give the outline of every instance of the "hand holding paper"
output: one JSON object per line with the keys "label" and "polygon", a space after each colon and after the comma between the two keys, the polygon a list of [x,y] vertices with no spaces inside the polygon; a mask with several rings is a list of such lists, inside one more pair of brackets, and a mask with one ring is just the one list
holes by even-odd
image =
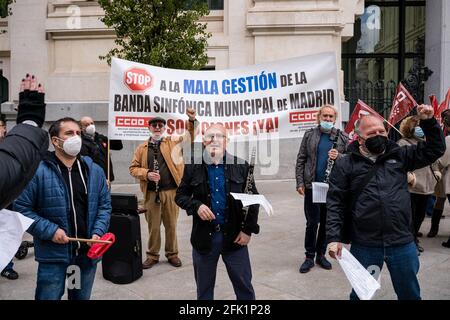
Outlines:
{"label": "hand holding paper", "polygon": [[260,204],[265,210],[266,212],[269,216],[273,215],[273,207],[265,197],[264,195],[255,194],[235,193],[230,193],[233,197],[233,198],[237,200],[241,200],[242,204],[244,207],[256,204]]}
{"label": "hand holding paper", "polygon": [[378,289],[380,288],[380,284],[378,282],[359,262],[344,246],[342,249],[342,257],[337,259],[349,281],[352,287],[355,291],[358,296],[361,300],[370,300]]}
{"label": "hand holding paper", "polygon": [[35,220],[28,218],[17,212],[15,212],[5,209],[0,210],[0,271],[4,269],[8,263],[9,263],[16,253],[22,241],[22,238],[24,233]]}

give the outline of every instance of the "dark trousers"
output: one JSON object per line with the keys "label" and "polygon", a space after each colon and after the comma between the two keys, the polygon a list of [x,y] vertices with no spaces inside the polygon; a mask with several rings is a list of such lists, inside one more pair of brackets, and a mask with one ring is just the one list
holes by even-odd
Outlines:
{"label": "dark trousers", "polygon": [[221,254],[222,259],[226,267],[228,275],[232,283],[236,296],[237,300],[255,300],[255,294],[251,282],[252,276],[251,267],[248,250],[246,246],[232,252],[221,253],[223,242],[223,231],[213,233],[212,242],[212,250],[207,254],[201,254],[193,248],[193,263],[195,280],[197,285],[197,300],[214,300],[214,291],[218,259]]}
{"label": "dark trousers", "polygon": [[[433,211],[431,223],[431,227],[433,230],[433,228],[437,230],[439,227],[440,221],[442,217],[445,204],[446,198],[444,198],[436,197],[436,202],[435,200]],[[450,203],[450,195],[447,195],[449,201]]]}
{"label": "dark trousers", "polygon": [[8,263],[8,264],[2,271],[2,272],[5,271],[12,271],[13,269],[14,264],[12,260]]}
{"label": "dark trousers", "polygon": [[304,208],[306,219],[305,246],[305,254],[307,258],[315,259],[314,258],[317,252],[318,255],[324,255],[326,251],[326,241],[325,237],[326,225],[326,214],[327,216],[326,204],[317,204],[312,202],[312,189],[305,189],[305,195]]}
{"label": "dark trousers", "polygon": [[425,195],[413,193],[411,193],[411,202],[412,214],[413,230],[413,234],[416,236],[420,229],[421,225],[423,222],[425,217],[427,205],[428,201],[431,196],[432,195]]}
{"label": "dark trousers", "polygon": [[[412,242],[405,245],[386,247],[368,247],[352,244],[350,250],[351,254],[360,262],[363,267],[367,269],[374,266],[378,267],[380,272],[385,261],[389,271],[393,286],[399,300],[421,300],[420,289],[417,277],[420,265],[415,244]],[[358,297],[353,289],[349,300],[358,300]]]}

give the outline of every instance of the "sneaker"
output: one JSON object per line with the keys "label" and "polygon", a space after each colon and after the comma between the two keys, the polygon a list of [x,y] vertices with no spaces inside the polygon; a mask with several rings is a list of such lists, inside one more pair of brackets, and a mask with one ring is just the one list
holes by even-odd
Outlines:
{"label": "sneaker", "polygon": [[323,255],[316,257],[316,264],[320,265],[323,268],[327,270],[331,270],[332,268],[332,266],[330,262],[326,259],[324,255]]}
{"label": "sneaker", "polygon": [[18,279],[19,276],[17,272],[12,269],[8,269],[10,270],[4,270],[1,272],[1,276],[6,278],[10,280],[14,280]]}
{"label": "sneaker", "polygon": [[302,273],[306,273],[310,271],[314,266],[314,263],[313,259],[307,257],[300,267],[299,272]]}
{"label": "sneaker", "polygon": [[417,248],[418,252],[421,252],[419,253],[424,252],[424,248],[418,244],[417,243]]}

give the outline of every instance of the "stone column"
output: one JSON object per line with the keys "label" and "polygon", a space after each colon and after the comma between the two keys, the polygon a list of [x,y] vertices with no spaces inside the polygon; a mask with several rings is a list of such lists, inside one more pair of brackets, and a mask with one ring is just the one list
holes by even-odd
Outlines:
{"label": "stone column", "polygon": [[[425,65],[434,72],[425,84],[425,97],[431,94],[435,94],[440,103],[443,100],[447,91],[450,86],[450,31],[448,23],[450,20],[450,3],[446,0],[437,0],[433,1],[427,1],[426,6],[426,18],[425,61]],[[427,97],[424,101],[428,102]]]}

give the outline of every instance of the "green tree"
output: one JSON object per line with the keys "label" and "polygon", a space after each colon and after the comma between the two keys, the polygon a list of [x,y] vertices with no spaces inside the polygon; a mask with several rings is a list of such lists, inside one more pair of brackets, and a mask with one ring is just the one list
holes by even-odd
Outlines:
{"label": "green tree", "polygon": [[205,66],[208,60],[206,53],[207,39],[212,35],[206,31],[206,24],[198,22],[201,17],[207,15],[209,11],[205,1],[192,0],[97,0],[105,12],[102,22],[107,26],[115,29],[117,37],[115,41],[116,47],[111,50],[104,56],[100,56],[100,59],[106,59],[109,65],[113,57],[164,67],[193,70],[199,69]]}
{"label": "green tree", "polygon": [[16,1],[14,0],[0,0],[0,18],[6,18],[7,16],[12,14],[11,9],[9,6],[11,4]]}

